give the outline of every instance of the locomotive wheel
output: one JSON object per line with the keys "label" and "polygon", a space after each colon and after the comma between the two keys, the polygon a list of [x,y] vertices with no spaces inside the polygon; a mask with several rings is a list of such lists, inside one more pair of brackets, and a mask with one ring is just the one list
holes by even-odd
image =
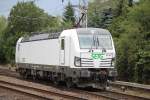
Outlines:
{"label": "locomotive wheel", "polygon": [[27,73],[20,73],[20,75],[21,75],[23,79],[27,79],[28,77]]}
{"label": "locomotive wheel", "polygon": [[107,86],[107,84],[103,83],[102,86],[102,90],[106,90]]}
{"label": "locomotive wheel", "polygon": [[69,78],[66,80],[66,84],[67,88],[73,88],[74,85],[71,78]]}
{"label": "locomotive wheel", "polygon": [[20,69],[20,72],[19,72],[21,76],[23,79],[27,79],[28,77],[28,75],[27,70],[23,69]]}
{"label": "locomotive wheel", "polygon": [[33,80],[36,80],[37,78],[37,71],[36,70],[32,70],[32,76],[31,76]]}
{"label": "locomotive wheel", "polygon": [[100,79],[101,83],[102,90],[106,90],[106,89],[108,85],[108,80],[107,82],[108,78],[107,75],[101,75]]}
{"label": "locomotive wheel", "polygon": [[53,82],[55,85],[59,85],[59,82],[57,77],[55,77],[53,81]]}
{"label": "locomotive wheel", "polygon": [[36,76],[34,74],[32,77],[33,80],[36,80]]}

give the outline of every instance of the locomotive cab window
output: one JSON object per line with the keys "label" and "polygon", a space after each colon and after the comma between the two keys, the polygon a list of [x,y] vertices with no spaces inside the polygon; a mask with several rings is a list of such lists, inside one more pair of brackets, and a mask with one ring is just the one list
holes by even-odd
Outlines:
{"label": "locomotive cab window", "polygon": [[64,39],[61,39],[61,50],[64,50],[64,45],[65,47],[64,40]]}

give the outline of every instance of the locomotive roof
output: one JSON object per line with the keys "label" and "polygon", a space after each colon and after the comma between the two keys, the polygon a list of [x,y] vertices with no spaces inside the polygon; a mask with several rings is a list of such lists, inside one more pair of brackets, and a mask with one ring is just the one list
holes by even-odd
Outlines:
{"label": "locomotive roof", "polygon": [[21,42],[25,42],[34,41],[42,40],[51,39],[57,39],[60,35],[61,32],[56,32],[58,33],[33,33],[33,35],[29,36],[27,36],[23,37],[23,38]]}
{"label": "locomotive roof", "polygon": [[[56,39],[60,36],[61,32],[53,33],[46,33],[38,32],[34,32],[34,34],[33,32],[31,36],[27,36],[23,37],[24,38],[20,41],[23,42],[38,41],[40,40],[55,39]],[[97,34],[110,34],[108,30],[97,28],[79,28],[75,29],[78,35],[79,34],[94,34],[92,33]]]}
{"label": "locomotive roof", "polygon": [[110,32],[108,30],[99,28],[78,28],[77,30],[76,28],[77,34],[110,34]]}

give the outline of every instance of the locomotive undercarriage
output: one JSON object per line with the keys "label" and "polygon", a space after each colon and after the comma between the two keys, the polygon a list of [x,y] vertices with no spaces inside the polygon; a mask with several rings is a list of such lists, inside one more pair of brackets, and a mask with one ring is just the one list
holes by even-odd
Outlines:
{"label": "locomotive undercarriage", "polygon": [[61,66],[52,66],[42,65],[24,64],[17,64],[17,70],[23,78],[41,79],[46,79],[51,81],[57,84],[61,82],[65,82],[68,88],[69,87],[77,86],[80,87],[86,87],[103,88],[103,89],[108,85],[107,81],[109,78],[109,70],[107,69],[97,69],[79,68],[81,69],[72,68]]}

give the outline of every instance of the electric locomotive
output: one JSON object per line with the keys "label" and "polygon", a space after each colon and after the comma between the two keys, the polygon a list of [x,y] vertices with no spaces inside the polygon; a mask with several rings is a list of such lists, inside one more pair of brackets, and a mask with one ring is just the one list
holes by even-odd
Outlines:
{"label": "electric locomotive", "polygon": [[25,36],[18,39],[16,46],[16,59],[17,71],[25,78],[32,77],[33,79],[38,78],[45,78],[50,80],[54,82],[54,83],[65,82],[68,87],[74,86],[85,87],[92,87],[97,88],[101,87],[105,88],[107,85],[107,81],[111,79],[114,79],[117,75],[117,73],[115,69],[115,60],[116,56],[115,49],[112,37],[109,31],[105,29],[95,28],[77,28],[75,29],[68,29],[61,32],[55,33],[35,33],[30,36]]}

